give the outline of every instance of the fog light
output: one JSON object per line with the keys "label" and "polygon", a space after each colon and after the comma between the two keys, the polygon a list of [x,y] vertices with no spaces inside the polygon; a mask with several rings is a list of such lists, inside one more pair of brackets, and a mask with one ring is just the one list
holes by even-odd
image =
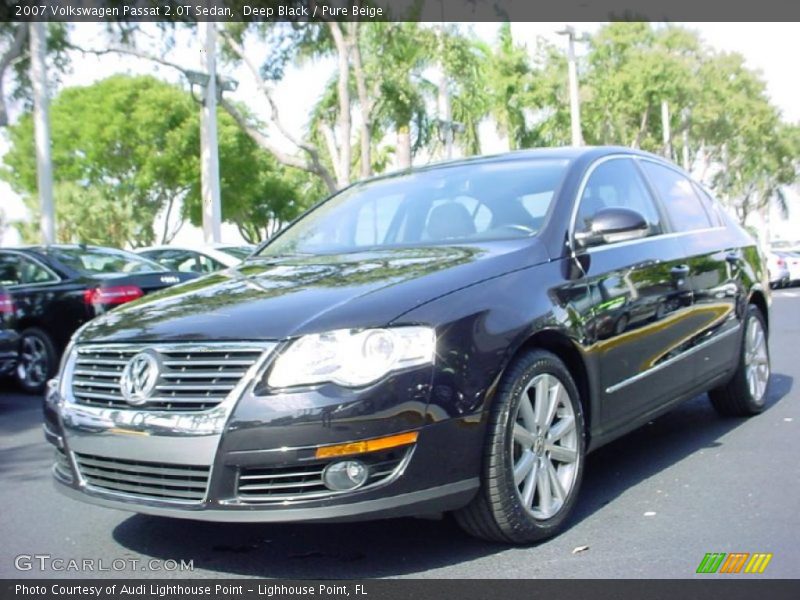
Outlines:
{"label": "fog light", "polygon": [[330,464],[324,469],[322,477],[325,486],[334,491],[342,491],[353,490],[361,486],[366,482],[368,475],[368,469],[366,465],[360,461],[356,460],[348,460],[344,461],[340,461]]}

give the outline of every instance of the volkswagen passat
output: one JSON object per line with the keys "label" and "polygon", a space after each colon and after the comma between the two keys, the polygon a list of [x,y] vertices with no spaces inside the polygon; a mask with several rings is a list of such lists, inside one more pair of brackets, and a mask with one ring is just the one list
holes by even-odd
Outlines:
{"label": "volkswagen passat", "polygon": [[45,433],[56,448],[54,475],[59,489],[80,500],[142,513],[206,520],[274,522],[363,519],[453,511],[466,531],[483,538],[521,544],[550,536],[562,527],[577,499],[587,453],[706,390],[721,414],[750,416],[763,410],[770,371],[767,341],[769,296],[767,274],[753,240],[687,174],[658,157],[622,148],[534,150],[444,164],[355,184],[312,209],[242,264],[133,302],[90,322],[77,333],[47,394]]}

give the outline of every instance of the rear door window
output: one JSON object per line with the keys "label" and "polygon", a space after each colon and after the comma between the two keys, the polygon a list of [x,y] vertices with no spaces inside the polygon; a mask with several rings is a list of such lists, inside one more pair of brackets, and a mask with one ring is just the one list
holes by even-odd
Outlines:
{"label": "rear door window", "polygon": [[693,182],[694,188],[704,207],[714,227],[723,227],[725,224],[724,218],[722,212],[722,208],[716,200],[704,189],[699,185]]}
{"label": "rear door window", "polygon": [[58,279],[53,273],[36,262],[27,258],[13,254],[0,255],[0,285],[4,286],[27,285],[56,282]]}
{"label": "rear door window", "polygon": [[19,257],[13,254],[0,254],[0,285],[5,286],[12,286],[20,284],[20,262]]}
{"label": "rear door window", "polygon": [[645,172],[662,201],[672,224],[675,229],[683,232],[711,228],[712,222],[690,180],[675,170],[648,160],[642,160],[641,164]]}

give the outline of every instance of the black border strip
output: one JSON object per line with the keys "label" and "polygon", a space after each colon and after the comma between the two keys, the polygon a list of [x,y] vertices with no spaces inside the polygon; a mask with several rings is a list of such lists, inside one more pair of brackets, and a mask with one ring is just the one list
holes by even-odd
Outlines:
{"label": "black border strip", "polygon": [[[736,0],[166,0],[0,0],[0,21],[121,22],[150,21],[203,21],[234,22],[262,21],[376,20],[443,22],[475,22],[626,21],[768,22],[773,21],[800,21],[800,3],[796,0],[761,0],[757,2]],[[353,14],[356,5],[361,7],[361,14]]]}
{"label": "black border strip", "polygon": [[[203,579],[137,580],[109,579],[85,580],[6,580],[0,587],[0,600],[18,600],[26,598],[41,600],[84,600],[90,598],[101,600],[183,600],[208,598],[215,600],[251,600],[260,599],[283,600],[332,599],[369,600],[416,600],[457,598],[461,600],[486,600],[492,598],[507,600],[530,600],[557,598],[561,600],[618,600],[628,598],[655,600],[676,598],[742,600],[758,599],[793,600],[800,597],[800,580],[761,580],[709,576],[705,579],[685,580],[362,580],[207,580]],[[131,594],[121,594],[124,585],[136,590]],[[82,589],[83,593],[68,593]]]}

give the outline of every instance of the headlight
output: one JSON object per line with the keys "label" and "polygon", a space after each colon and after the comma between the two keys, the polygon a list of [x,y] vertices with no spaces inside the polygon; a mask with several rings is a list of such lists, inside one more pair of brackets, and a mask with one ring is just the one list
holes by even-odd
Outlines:
{"label": "headlight", "polygon": [[353,330],[338,330],[320,334],[307,335],[292,343],[286,351],[278,357],[269,375],[268,383],[271,388],[283,388],[329,382],[348,387],[359,387],[376,381],[395,370],[432,363],[435,355],[435,331],[430,327],[409,326],[383,329]]}

